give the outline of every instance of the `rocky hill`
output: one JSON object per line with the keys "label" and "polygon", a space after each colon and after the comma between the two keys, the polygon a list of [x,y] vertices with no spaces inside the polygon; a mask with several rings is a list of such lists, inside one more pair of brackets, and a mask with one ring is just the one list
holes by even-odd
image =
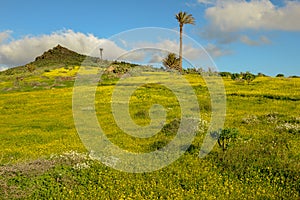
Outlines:
{"label": "rocky hill", "polygon": [[42,55],[35,58],[35,62],[41,61],[44,60],[63,60],[69,57],[70,58],[78,57],[79,58],[85,58],[85,56],[81,55],[74,51],[68,49],[58,44],[57,46],[43,53]]}
{"label": "rocky hill", "polygon": [[98,58],[89,57],[68,49],[60,45],[57,45],[57,46],[45,52],[40,56],[36,57],[34,62],[29,63],[29,64],[34,65],[38,67],[41,67],[47,65],[53,65],[57,64],[64,65],[81,65],[84,60],[88,59],[94,63],[98,62]]}
{"label": "rocky hill", "polygon": [[62,46],[58,44],[58,45],[51,49],[45,52],[41,55],[37,57],[36,57],[34,61],[22,66],[14,67],[0,73],[1,74],[3,73],[9,75],[22,73],[29,70],[29,71],[39,69],[49,69],[47,70],[55,69],[68,66],[79,66],[84,62],[91,66],[97,65],[98,61],[99,63],[99,58],[86,56],[78,53]]}

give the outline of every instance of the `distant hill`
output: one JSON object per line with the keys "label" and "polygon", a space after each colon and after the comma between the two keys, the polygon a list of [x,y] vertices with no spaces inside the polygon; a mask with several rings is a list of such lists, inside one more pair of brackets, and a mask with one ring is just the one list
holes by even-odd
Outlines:
{"label": "distant hill", "polygon": [[[10,75],[26,77],[27,76],[38,75],[42,75],[46,71],[51,71],[57,69],[63,68],[67,68],[77,66],[101,67],[108,68],[107,72],[120,76],[120,75],[125,73],[131,69],[140,65],[136,64],[122,61],[116,61],[102,60],[102,61],[98,58],[80,54],[58,44],[58,45],[53,48],[46,51],[40,56],[36,57],[34,61],[24,65],[8,69],[4,71],[0,72],[0,75]],[[158,69],[155,69],[150,66],[143,66],[143,69],[152,71]]]}
{"label": "distant hill", "polygon": [[37,57],[36,57],[34,61],[24,65],[8,69],[2,72],[3,73],[10,75],[11,74],[16,74],[24,72],[24,70],[32,68],[33,69],[45,68],[50,70],[72,65],[74,66],[78,65],[79,67],[84,62],[91,66],[96,65],[98,61],[99,63],[99,58],[86,56],[78,53],[69,49],[58,44],[57,46],[45,52],[41,55]]}
{"label": "distant hill", "polygon": [[29,65],[33,65],[37,67],[46,67],[44,66],[50,67],[54,65],[58,66],[59,64],[60,68],[63,65],[67,66],[72,65],[82,65],[83,62],[87,62],[90,66],[96,65],[100,60],[100,59],[96,57],[92,57],[80,54],[58,44],[57,46],[43,53],[42,55],[35,58],[35,61],[29,63]]}
{"label": "distant hill", "polygon": [[40,56],[36,57],[34,62],[31,62],[30,64],[38,66],[42,66],[46,64],[58,64],[75,65],[79,65],[85,60],[87,56],[79,54],[76,52],[68,49],[60,45],[57,45],[57,46],[45,52]]}
{"label": "distant hill", "polygon": [[35,58],[35,60],[25,65],[12,68],[0,72],[0,92],[17,91],[29,91],[33,89],[49,89],[57,87],[68,87],[73,86],[78,71],[81,65],[82,66],[87,69],[98,68],[103,72],[101,79],[101,85],[114,84],[116,80],[128,72],[131,75],[138,74],[142,71],[157,71],[151,66],[143,66],[123,61],[114,61],[104,60],[94,57],[83,55],[64,47],[58,44],[57,46],[43,53],[39,56]]}

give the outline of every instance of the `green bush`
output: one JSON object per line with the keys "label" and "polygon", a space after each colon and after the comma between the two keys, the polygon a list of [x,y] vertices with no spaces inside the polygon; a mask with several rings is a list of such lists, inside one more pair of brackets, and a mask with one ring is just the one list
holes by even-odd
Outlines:
{"label": "green bush", "polygon": [[37,68],[35,66],[31,64],[28,64],[25,66],[27,70],[31,73]]}
{"label": "green bush", "polygon": [[229,72],[219,72],[219,75],[222,77],[232,77],[232,74]]}
{"label": "green bush", "polygon": [[159,150],[166,146],[168,143],[168,141],[167,140],[163,140],[161,141],[156,141],[152,144],[150,146],[150,151],[154,151]]}
{"label": "green bush", "polygon": [[234,80],[240,79],[240,74],[238,73],[232,73],[231,75],[231,79]]}
{"label": "green bush", "polygon": [[175,55],[177,54],[171,53],[163,60],[163,64],[166,68],[170,69],[179,70],[179,58]]}
{"label": "green bush", "polygon": [[242,73],[242,79],[246,81],[247,81],[248,84],[250,84],[250,82],[254,80],[256,78],[255,75],[249,72],[245,72],[247,73]]}
{"label": "green bush", "polygon": [[169,123],[164,126],[161,131],[164,135],[168,136],[177,134],[177,132],[179,128],[180,124],[180,120],[176,118],[176,119],[173,120]]}
{"label": "green bush", "polygon": [[221,129],[217,131],[215,131],[211,133],[211,136],[215,138],[218,138],[218,143],[219,147],[221,147],[223,151],[227,150],[227,149],[236,139],[239,134],[239,131],[237,129],[233,128],[224,128],[226,129]]}
{"label": "green bush", "polygon": [[284,77],[284,74],[277,74],[276,77]]}

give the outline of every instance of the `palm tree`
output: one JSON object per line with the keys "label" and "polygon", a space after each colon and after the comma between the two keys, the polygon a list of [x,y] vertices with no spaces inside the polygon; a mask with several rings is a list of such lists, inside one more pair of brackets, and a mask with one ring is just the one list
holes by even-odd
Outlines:
{"label": "palm tree", "polygon": [[180,11],[176,16],[176,18],[179,24],[180,30],[180,41],[179,58],[179,69],[181,73],[182,71],[182,41],[183,25],[186,24],[193,24],[193,25],[195,24],[195,20],[193,16],[192,15],[185,12]]}

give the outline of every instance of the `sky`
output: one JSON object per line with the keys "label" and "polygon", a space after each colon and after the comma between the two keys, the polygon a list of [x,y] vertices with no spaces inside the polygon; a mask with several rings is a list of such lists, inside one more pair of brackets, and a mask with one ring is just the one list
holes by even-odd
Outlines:
{"label": "sky", "polygon": [[[75,1],[71,0],[53,0],[49,1],[29,0],[6,0],[1,2],[0,13],[0,70],[25,64],[32,61],[44,52],[58,44],[83,54],[91,54],[101,43],[104,48],[103,55],[104,59],[113,59],[135,48],[161,48],[168,51],[178,52],[178,23],[174,16],[180,11],[188,12],[195,18],[196,25],[184,25],[184,56],[188,59],[200,58],[203,51],[207,52],[209,57],[219,71],[263,73],[272,76],[281,73],[287,76],[300,75],[300,0],[294,0],[168,0],[112,0],[108,1],[96,0]],[[137,55],[131,56],[133,61],[137,61],[141,53],[136,51]],[[158,56],[158,60],[162,58]]]}

